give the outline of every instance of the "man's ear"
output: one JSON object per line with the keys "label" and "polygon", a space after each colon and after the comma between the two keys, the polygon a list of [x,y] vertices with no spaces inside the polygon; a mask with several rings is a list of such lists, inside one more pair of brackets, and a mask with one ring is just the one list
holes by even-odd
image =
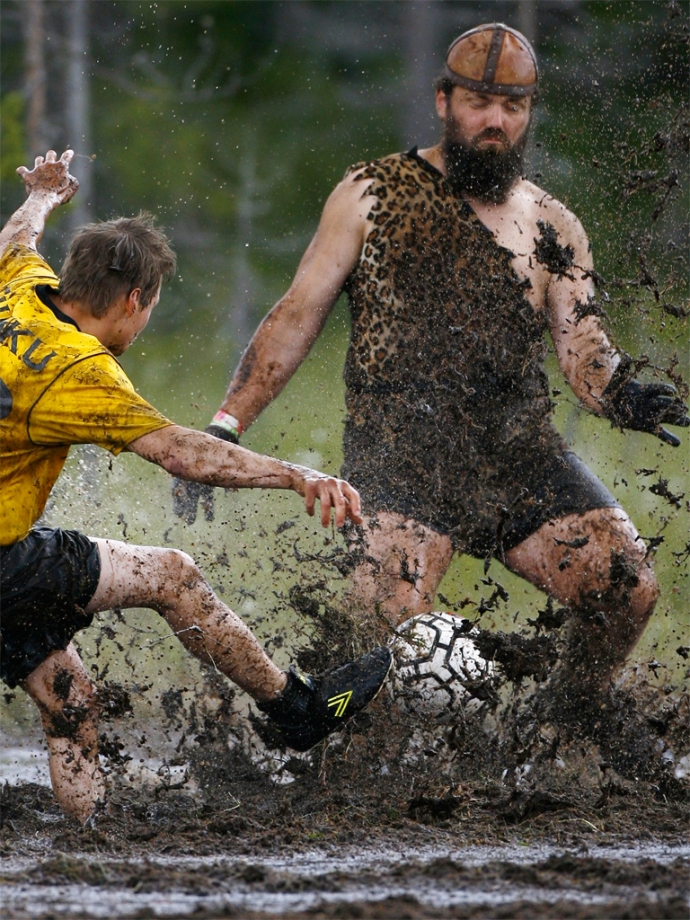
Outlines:
{"label": "man's ear", "polygon": [[131,317],[141,309],[141,288],[134,288],[129,293],[126,300],[126,312],[129,317]]}
{"label": "man's ear", "polygon": [[448,108],[448,97],[442,89],[436,89],[435,101],[437,113],[440,119],[444,121],[446,117]]}

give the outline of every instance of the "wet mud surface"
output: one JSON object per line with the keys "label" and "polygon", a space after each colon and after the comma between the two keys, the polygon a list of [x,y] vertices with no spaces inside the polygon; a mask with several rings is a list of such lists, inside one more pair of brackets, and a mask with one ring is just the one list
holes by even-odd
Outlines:
{"label": "wet mud surface", "polygon": [[[85,916],[266,917],[278,914],[284,917],[598,917],[687,918],[687,847],[682,855],[672,848],[657,847],[651,850],[599,849],[575,853],[546,847],[456,848],[449,846],[419,846],[395,851],[384,846],[365,848],[332,846],[289,856],[280,854],[234,858],[223,855],[206,861],[192,858],[150,858],[142,865],[120,859],[102,858],[95,864],[63,853],[37,866],[15,865],[14,874],[20,878],[20,889],[6,901],[7,916],[72,916],[76,902]],[[24,891],[32,888],[33,907],[16,909]],[[41,892],[51,904],[50,911],[40,910]],[[71,893],[72,908],[64,902]]]}
{"label": "wet mud surface", "polygon": [[[690,908],[690,796],[663,794],[658,785],[617,774],[589,739],[555,741],[547,724],[540,724],[540,741],[528,756],[515,741],[515,698],[436,725],[401,712],[387,694],[382,694],[368,713],[310,754],[297,756],[266,749],[230,696],[212,695],[208,687],[203,699],[167,709],[189,733],[176,767],[165,765],[156,773],[126,758],[121,745],[110,745],[110,808],[85,829],[63,818],[47,786],[26,782],[2,787],[0,844],[3,917],[343,917],[382,918],[461,917],[686,918]],[[680,703],[666,723],[666,738],[677,750],[685,711]],[[675,770],[680,776],[687,761],[676,755]],[[656,712],[648,699],[648,722]]]}

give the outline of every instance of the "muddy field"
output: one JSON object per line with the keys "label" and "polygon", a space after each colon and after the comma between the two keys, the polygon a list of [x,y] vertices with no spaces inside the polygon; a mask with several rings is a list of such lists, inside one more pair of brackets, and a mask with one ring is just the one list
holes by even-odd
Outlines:
{"label": "muddy field", "polygon": [[290,756],[268,747],[252,729],[232,694],[216,695],[212,706],[207,695],[177,709],[169,705],[168,731],[183,755],[162,764],[126,752],[119,740],[126,718],[113,721],[103,741],[112,789],[110,809],[87,828],[78,827],[61,816],[34,755],[34,782],[16,764],[23,752],[14,754],[16,781],[2,788],[3,916],[9,918],[96,917],[334,917],[349,918],[488,917],[687,918],[690,911],[690,801],[681,739],[688,740],[688,698],[676,692],[660,698],[648,691],[644,719],[657,732],[660,772],[640,761],[636,769],[648,779],[635,780],[635,769],[621,762],[625,777],[610,764],[616,755],[613,742],[605,759],[601,746],[540,724],[529,745],[516,740],[524,723],[516,694],[497,706],[435,727],[400,711],[385,693],[351,726],[309,755]]}

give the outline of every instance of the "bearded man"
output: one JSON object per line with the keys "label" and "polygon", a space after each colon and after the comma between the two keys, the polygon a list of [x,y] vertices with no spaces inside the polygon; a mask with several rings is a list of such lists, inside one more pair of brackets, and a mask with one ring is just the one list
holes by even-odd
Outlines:
{"label": "bearded man", "polygon": [[[349,295],[352,331],[345,369],[347,411],[343,473],[362,493],[365,522],[350,535],[356,563],[351,587],[363,610],[378,607],[395,624],[408,616],[432,610],[436,590],[455,552],[495,559],[572,609],[568,651],[550,687],[573,702],[603,691],[642,633],[656,603],[658,589],[644,543],[614,496],[569,448],[552,425],[548,381],[542,366],[548,329],[563,373],[583,406],[619,426],[649,432],[672,446],[680,443],[662,424],[690,425],[673,387],[631,380],[630,361],[611,344],[595,315],[590,244],[578,219],[550,195],[522,177],[522,159],[538,84],[536,56],[526,38],[508,26],[491,22],[464,33],[450,47],[434,101],[445,131],[439,145],[352,166],[328,199],[316,234],[303,257],[293,284],[261,323],[244,355],[208,432],[235,441],[278,394],[309,352],[342,290]],[[193,521],[200,493],[182,485],[176,491],[177,512]]]}

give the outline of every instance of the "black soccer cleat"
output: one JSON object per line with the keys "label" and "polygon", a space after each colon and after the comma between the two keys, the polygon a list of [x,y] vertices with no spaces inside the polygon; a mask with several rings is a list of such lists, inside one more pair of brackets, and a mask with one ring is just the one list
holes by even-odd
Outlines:
{"label": "black soccer cleat", "polygon": [[307,751],[331,733],[340,729],[350,718],[363,709],[376,697],[386,679],[392,663],[392,654],[389,648],[379,647],[358,659],[319,676],[309,677],[303,675],[293,666],[289,669],[286,687],[278,698],[266,703],[258,703],[258,708],[269,716],[271,726],[276,728],[285,744],[297,751]]}

